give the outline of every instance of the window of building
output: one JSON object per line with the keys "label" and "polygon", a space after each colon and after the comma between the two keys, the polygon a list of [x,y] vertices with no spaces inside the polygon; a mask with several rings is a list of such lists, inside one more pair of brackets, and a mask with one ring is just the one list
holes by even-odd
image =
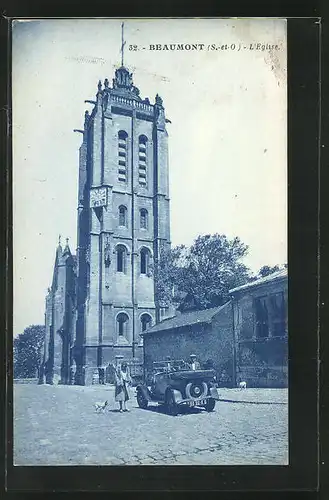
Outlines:
{"label": "window of building", "polygon": [[126,253],[127,255],[126,248],[122,245],[118,245],[116,249],[117,257],[117,272],[121,272],[125,273],[126,271]]}
{"label": "window of building", "polygon": [[127,331],[129,319],[128,315],[124,313],[119,313],[117,317],[117,332],[118,336],[127,336]]}
{"label": "window of building", "polygon": [[284,296],[283,292],[279,292],[281,293],[271,294],[269,297],[270,312],[271,326],[271,332],[272,336],[284,336],[286,328],[286,310]]}
{"label": "window of building", "polygon": [[120,131],[118,134],[118,180],[122,182],[126,182],[127,180],[127,140],[128,134],[124,131]]}
{"label": "window of building", "polygon": [[146,248],[142,248],[140,254],[140,259],[141,257],[140,264],[140,273],[143,274],[147,274],[149,273],[150,255],[150,251]]}
{"label": "window of building", "polygon": [[141,209],[140,212],[140,228],[143,229],[148,229],[148,213],[146,209]]}
{"label": "window of building", "polygon": [[269,336],[269,323],[268,310],[265,297],[263,297],[254,299],[254,303],[256,322],[256,336],[260,338],[264,338]]}
{"label": "window of building", "polygon": [[146,186],[147,182],[147,138],[143,135],[139,137],[139,184],[143,186]]}
{"label": "window of building", "polygon": [[258,338],[275,337],[281,337],[286,335],[287,321],[287,316],[286,303],[283,292],[280,292],[272,294],[265,297],[256,298],[254,301],[254,305],[256,329],[256,335]]}
{"label": "window of building", "polygon": [[141,332],[143,332],[152,325],[152,317],[148,314],[146,313],[142,315],[140,320],[141,322]]}
{"label": "window of building", "polygon": [[119,208],[119,226],[127,226],[127,209],[125,206],[121,205]]}

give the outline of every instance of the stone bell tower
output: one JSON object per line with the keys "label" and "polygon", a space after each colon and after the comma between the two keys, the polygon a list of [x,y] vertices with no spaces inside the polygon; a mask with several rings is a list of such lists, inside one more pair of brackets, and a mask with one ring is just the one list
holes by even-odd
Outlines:
{"label": "stone bell tower", "polygon": [[170,249],[169,189],[168,170],[168,138],[163,100],[157,95],[153,105],[148,98],[142,99],[138,88],[133,84],[132,75],[122,62],[122,66],[116,70],[112,85],[105,78],[104,85],[99,81],[96,99],[85,101],[93,105],[92,111],[85,114],[82,144],[80,148],[77,235],[77,320],[75,345],[73,351],[76,367],[76,383],[90,383],[91,373],[98,367],[103,367],[114,361],[116,355],[123,355],[125,359],[142,358],[143,352],[140,333],[149,326],[172,314],[171,308],[160,303],[157,293],[157,264],[161,250]]}

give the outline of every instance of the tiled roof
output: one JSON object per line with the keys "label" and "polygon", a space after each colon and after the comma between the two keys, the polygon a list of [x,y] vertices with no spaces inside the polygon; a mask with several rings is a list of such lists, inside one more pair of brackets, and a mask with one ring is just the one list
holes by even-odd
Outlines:
{"label": "tiled roof", "polygon": [[287,277],[288,275],[287,269],[283,269],[278,271],[277,271],[267,276],[263,277],[251,282],[245,284],[238,287],[234,288],[229,291],[230,294],[238,291],[247,289],[260,285],[280,279]]}
{"label": "tiled roof", "polygon": [[145,334],[175,329],[180,327],[198,324],[210,323],[215,314],[217,314],[227,303],[221,306],[209,309],[201,310],[179,314],[179,315],[166,319],[150,328],[146,330],[143,334]]}

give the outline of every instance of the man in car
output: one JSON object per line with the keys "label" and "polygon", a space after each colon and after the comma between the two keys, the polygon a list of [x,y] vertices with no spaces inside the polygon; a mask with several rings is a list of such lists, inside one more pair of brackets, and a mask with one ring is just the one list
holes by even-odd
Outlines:
{"label": "man in car", "polygon": [[196,356],[195,354],[191,354],[190,356],[189,369],[194,371],[196,370],[200,370],[201,368],[200,363],[196,360]]}
{"label": "man in car", "polygon": [[170,356],[166,356],[166,362],[165,371],[170,372],[172,370],[171,363],[171,358]]}

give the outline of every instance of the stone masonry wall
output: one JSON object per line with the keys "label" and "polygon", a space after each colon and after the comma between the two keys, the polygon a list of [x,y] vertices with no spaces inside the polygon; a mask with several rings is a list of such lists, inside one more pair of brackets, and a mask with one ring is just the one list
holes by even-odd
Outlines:
{"label": "stone masonry wall", "polygon": [[147,371],[152,370],[152,362],[165,360],[166,356],[170,356],[173,359],[183,359],[188,361],[191,353],[196,354],[201,365],[204,365],[208,360],[212,360],[218,377],[226,370],[228,377],[227,383],[231,385],[233,365],[233,346],[231,306],[229,302],[213,319],[211,324],[187,326],[167,331],[150,333],[145,335],[144,342],[145,363]]}
{"label": "stone masonry wall", "polygon": [[288,287],[287,278],[281,280],[264,283],[263,285],[238,292],[233,300],[236,348],[237,374],[237,381],[245,380],[250,387],[286,387],[288,383],[288,344],[287,329],[283,337],[272,337],[270,331],[270,336],[265,338],[256,338],[256,330],[254,304],[254,299],[260,297],[267,297],[272,294],[280,292],[284,293],[285,304],[287,314]]}

